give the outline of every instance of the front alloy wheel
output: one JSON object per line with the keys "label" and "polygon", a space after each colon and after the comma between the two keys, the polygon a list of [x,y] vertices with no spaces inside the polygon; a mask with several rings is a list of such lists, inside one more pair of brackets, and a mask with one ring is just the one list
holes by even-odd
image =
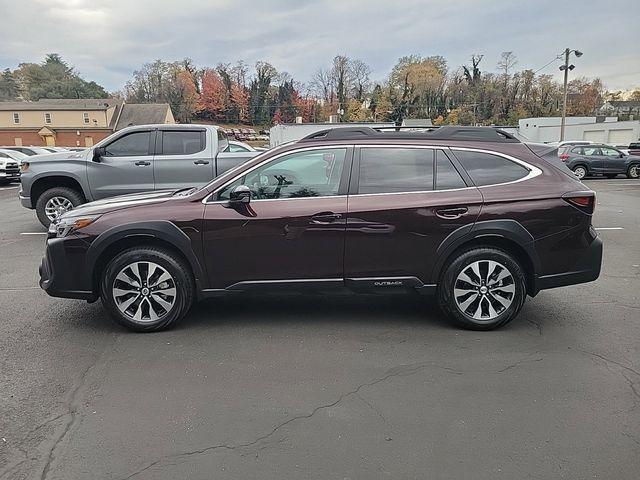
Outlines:
{"label": "front alloy wheel", "polygon": [[636,165],[633,165],[629,167],[627,174],[628,178],[632,179],[636,179],[640,178],[640,166]]}
{"label": "front alloy wheel", "polygon": [[175,252],[152,246],[142,246],[128,249],[116,255],[109,263],[100,277],[100,295],[104,304],[116,322],[132,330],[144,332],[157,331],[167,328],[185,316],[193,301],[194,295],[194,280],[189,265]]}
{"label": "front alloy wheel", "polygon": [[176,298],[176,284],[172,276],[164,269],[156,263],[139,261],[126,266],[117,275],[112,288],[113,297],[117,307],[123,315],[130,317],[134,321],[143,323],[154,322],[162,318],[173,308]]}
{"label": "front alloy wheel", "polygon": [[51,198],[46,202],[45,207],[45,212],[46,216],[50,222],[53,222],[63,214],[72,209],[73,209],[73,205],[71,201],[67,198],[59,196],[56,196]]}

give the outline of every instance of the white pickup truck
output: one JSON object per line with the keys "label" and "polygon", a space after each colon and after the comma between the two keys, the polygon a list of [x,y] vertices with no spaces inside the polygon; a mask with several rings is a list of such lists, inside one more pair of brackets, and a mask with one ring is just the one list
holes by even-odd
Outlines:
{"label": "white pickup truck", "polygon": [[173,190],[204,185],[220,174],[256,156],[261,152],[226,152],[228,141],[223,129],[209,125],[183,124],[168,125],[162,124],[129,127],[115,133],[88,149],[78,152],[67,152],[31,157],[22,164],[20,199],[23,206],[35,210],[41,223],[46,226],[63,213],[83,203],[124,194],[160,190]]}

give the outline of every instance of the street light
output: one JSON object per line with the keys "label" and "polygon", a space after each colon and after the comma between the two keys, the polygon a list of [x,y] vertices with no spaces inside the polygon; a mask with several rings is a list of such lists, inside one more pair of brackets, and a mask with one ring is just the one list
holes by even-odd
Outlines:
{"label": "street light", "polygon": [[571,53],[574,53],[577,58],[581,57],[583,54],[583,52],[576,50],[572,50],[567,47],[564,51],[565,63],[558,68],[564,72],[563,97],[563,103],[561,123],[560,141],[564,140],[566,117],[567,95],[568,72],[576,67],[573,64],[569,65],[569,58]]}

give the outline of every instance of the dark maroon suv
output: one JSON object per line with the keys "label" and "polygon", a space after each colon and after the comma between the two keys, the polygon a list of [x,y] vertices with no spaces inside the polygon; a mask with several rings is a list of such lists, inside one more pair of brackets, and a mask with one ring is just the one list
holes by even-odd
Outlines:
{"label": "dark maroon suv", "polygon": [[41,287],[54,296],[102,301],[117,322],[137,331],[156,331],[167,327],[184,317],[195,300],[218,295],[262,291],[298,291],[413,292],[435,295],[448,316],[464,327],[485,330],[503,325],[516,316],[527,295],[535,296],[540,290],[596,280],[601,268],[602,244],[591,224],[596,196],[572,175],[537,155],[535,149],[500,130],[487,127],[441,127],[418,132],[399,129],[339,128],[316,133],[296,142],[272,149],[213,180],[204,188],[130,195],[87,204],[67,213],[51,226],[41,270]]}

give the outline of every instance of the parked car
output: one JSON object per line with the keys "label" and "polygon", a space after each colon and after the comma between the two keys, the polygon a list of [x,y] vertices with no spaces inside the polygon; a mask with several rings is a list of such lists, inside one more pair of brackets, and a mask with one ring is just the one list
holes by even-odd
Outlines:
{"label": "parked car", "polygon": [[240,152],[249,152],[258,151],[246,143],[232,140],[229,140],[227,148],[223,151],[227,152],[231,152],[235,153]]}
{"label": "parked car", "polygon": [[575,175],[580,179],[593,175],[603,175],[609,178],[613,178],[620,174],[624,174],[631,179],[636,179],[640,177],[640,156],[628,155],[616,148],[601,144],[591,144],[574,146],[560,155],[560,158]]}
{"label": "parked car", "polygon": [[19,179],[20,175],[20,169],[19,162],[13,158],[7,153],[0,151],[0,185],[4,185],[11,182]]}
{"label": "parked car", "polygon": [[251,291],[303,291],[408,292],[434,294],[449,317],[463,327],[480,330],[497,328],[516,317],[527,295],[535,296],[540,290],[596,280],[601,270],[602,243],[591,224],[596,196],[572,175],[556,168],[509,134],[489,127],[442,127],[430,133],[373,130],[369,128],[340,128],[317,132],[297,142],[275,148],[218,177],[204,187],[117,197],[88,204],[57,218],[50,226],[45,256],[40,269],[40,286],[51,295],[95,301],[99,298],[117,322],[136,331],[153,331],[167,328],[185,316],[195,299]]}
{"label": "parked car", "polygon": [[640,142],[633,142],[629,144],[628,149],[628,153],[629,155],[640,156]]}
{"label": "parked car", "polygon": [[34,146],[25,147],[21,146],[2,146],[0,148],[14,150],[25,154],[29,156],[40,155],[47,155],[52,153],[51,151],[46,149],[46,148]]}
{"label": "parked car", "polygon": [[14,160],[15,160],[21,165],[23,160],[24,160],[30,157],[29,156],[19,151],[2,148],[0,148],[0,153],[3,153]]}
{"label": "parked car", "polygon": [[258,154],[258,152],[222,153],[228,145],[227,137],[222,130],[210,125],[163,125],[126,127],[92,147],[80,152],[65,152],[39,157],[31,157],[22,167],[20,199],[24,207],[36,210],[39,221],[45,226],[63,213],[83,203],[129,193],[197,186],[202,186],[218,175]]}

